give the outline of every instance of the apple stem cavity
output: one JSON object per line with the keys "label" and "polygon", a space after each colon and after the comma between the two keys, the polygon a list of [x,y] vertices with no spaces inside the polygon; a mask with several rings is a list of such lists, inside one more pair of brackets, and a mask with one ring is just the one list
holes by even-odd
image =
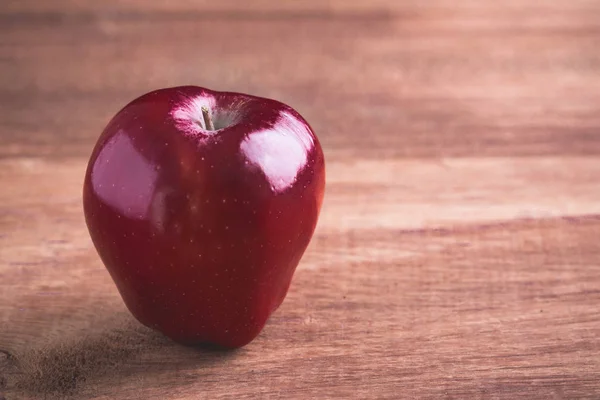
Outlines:
{"label": "apple stem cavity", "polygon": [[206,130],[213,131],[215,130],[213,122],[210,113],[209,109],[207,107],[203,106],[202,108],[202,112]]}

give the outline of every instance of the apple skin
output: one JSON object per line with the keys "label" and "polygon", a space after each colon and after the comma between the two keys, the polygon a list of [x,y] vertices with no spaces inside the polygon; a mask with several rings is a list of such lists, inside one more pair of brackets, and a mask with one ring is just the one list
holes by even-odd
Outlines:
{"label": "apple skin", "polygon": [[[295,110],[277,101],[236,93],[212,91],[192,85],[153,91],[134,100],[117,113],[101,134],[90,158],[83,187],[84,214],[93,243],[131,313],[142,323],[183,344],[210,344],[227,348],[241,347],[253,340],[286,296],[294,272],[312,236],[317,223],[325,189],[325,167],[322,149],[310,126]],[[216,131],[205,130],[201,107],[206,107],[212,116]]]}

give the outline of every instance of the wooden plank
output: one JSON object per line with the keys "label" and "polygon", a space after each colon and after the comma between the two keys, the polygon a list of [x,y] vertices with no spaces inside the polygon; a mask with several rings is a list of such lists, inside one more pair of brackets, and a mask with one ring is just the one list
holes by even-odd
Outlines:
{"label": "wooden plank", "polygon": [[[338,162],[331,163],[328,196],[317,234],[299,270],[290,295],[259,338],[243,350],[222,354],[184,349],[138,326],[127,314],[114,287],[88,239],[82,218],[79,191],[84,161],[5,160],[0,164],[1,187],[13,187],[0,196],[3,233],[0,244],[2,290],[0,344],[25,366],[6,373],[8,387],[30,388],[33,398],[50,389],[63,396],[76,386],[78,398],[135,398],[158,395],[190,400],[204,392],[210,399],[221,395],[223,382],[228,382],[226,393],[244,398],[265,395],[393,398],[402,395],[473,397],[491,393],[498,398],[577,397],[600,389],[600,324],[595,305],[600,298],[598,287],[600,244],[595,240],[600,224],[596,178],[600,169],[598,159],[452,159],[445,167],[426,161],[388,162],[384,161]],[[351,196],[350,190],[370,195]],[[402,181],[391,181],[403,171]]]}
{"label": "wooden plank", "polygon": [[161,0],[132,0],[125,2],[118,0],[107,0],[102,2],[92,3],[82,0],[55,0],[51,1],[31,0],[5,0],[0,12],[9,14],[23,12],[21,13],[57,12],[64,14],[111,11],[124,12],[139,12],[158,11],[165,12],[202,10],[200,11],[223,10],[241,12],[295,11],[312,10],[329,10],[339,13],[357,11],[386,10],[391,12],[399,10],[471,10],[487,12],[491,10],[513,11],[534,9],[543,12],[559,10],[598,10],[600,6],[596,0],[551,1],[525,2],[518,0],[491,0],[484,3],[477,0],[432,0],[425,2],[414,0],[401,0],[397,1],[381,0],[329,0],[325,2],[318,0],[308,0],[289,2],[274,2],[270,0],[256,0],[251,3],[241,3],[235,0],[224,0],[220,1],[206,0],[181,0],[177,2],[168,2]]}
{"label": "wooden plank", "polygon": [[[92,144],[110,117],[132,98],[156,88],[185,84],[196,84],[219,89],[248,92],[280,99],[299,109],[315,127],[331,157],[381,157],[513,156],[599,153],[600,55],[596,50],[600,21],[582,12],[568,18],[555,11],[547,24],[532,12],[520,28],[511,29],[514,13],[465,15],[461,18],[444,18],[439,10],[433,17],[426,13],[409,18],[343,19],[299,19],[293,23],[283,20],[202,21],[191,20],[101,19],[95,22],[67,24],[65,29],[53,23],[16,23],[1,26],[0,44],[9,58],[0,63],[0,98],[4,104],[0,126],[3,136],[0,157],[25,156],[79,156],[89,154]],[[52,62],[76,58],[76,62]]]}

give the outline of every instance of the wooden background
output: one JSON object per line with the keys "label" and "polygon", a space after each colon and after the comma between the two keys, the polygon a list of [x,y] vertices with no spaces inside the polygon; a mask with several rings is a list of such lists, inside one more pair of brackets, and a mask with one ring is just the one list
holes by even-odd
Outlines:
{"label": "wooden background", "polygon": [[[256,1],[66,0],[44,1],[0,0],[0,392],[8,399],[168,399],[273,398],[600,399],[600,26],[600,0],[353,0]],[[322,216],[313,241],[298,270],[287,299],[258,338],[240,351],[226,353],[178,346],[132,321],[92,246],[82,217],[81,188],[85,165],[94,142],[109,118],[125,103],[150,89],[183,84],[246,92],[278,99],[301,111],[321,137],[328,163],[328,184]]]}

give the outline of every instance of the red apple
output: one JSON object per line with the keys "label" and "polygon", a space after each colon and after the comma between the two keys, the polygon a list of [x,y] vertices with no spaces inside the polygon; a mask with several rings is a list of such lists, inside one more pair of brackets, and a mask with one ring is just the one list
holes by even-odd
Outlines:
{"label": "red apple", "polygon": [[85,218],[93,242],[129,310],[142,323],[183,344],[208,343],[231,348],[243,346],[255,338],[286,295],[294,272],[311,238],[316,225],[324,193],[325,173],[322,149],[310,126],[295,110],[277,101],[243,94],[213,91],[198,87],[187,86],[158,90],[144,95],[125,106],[107,125],[94,148],[86,173],[83,192]]}

